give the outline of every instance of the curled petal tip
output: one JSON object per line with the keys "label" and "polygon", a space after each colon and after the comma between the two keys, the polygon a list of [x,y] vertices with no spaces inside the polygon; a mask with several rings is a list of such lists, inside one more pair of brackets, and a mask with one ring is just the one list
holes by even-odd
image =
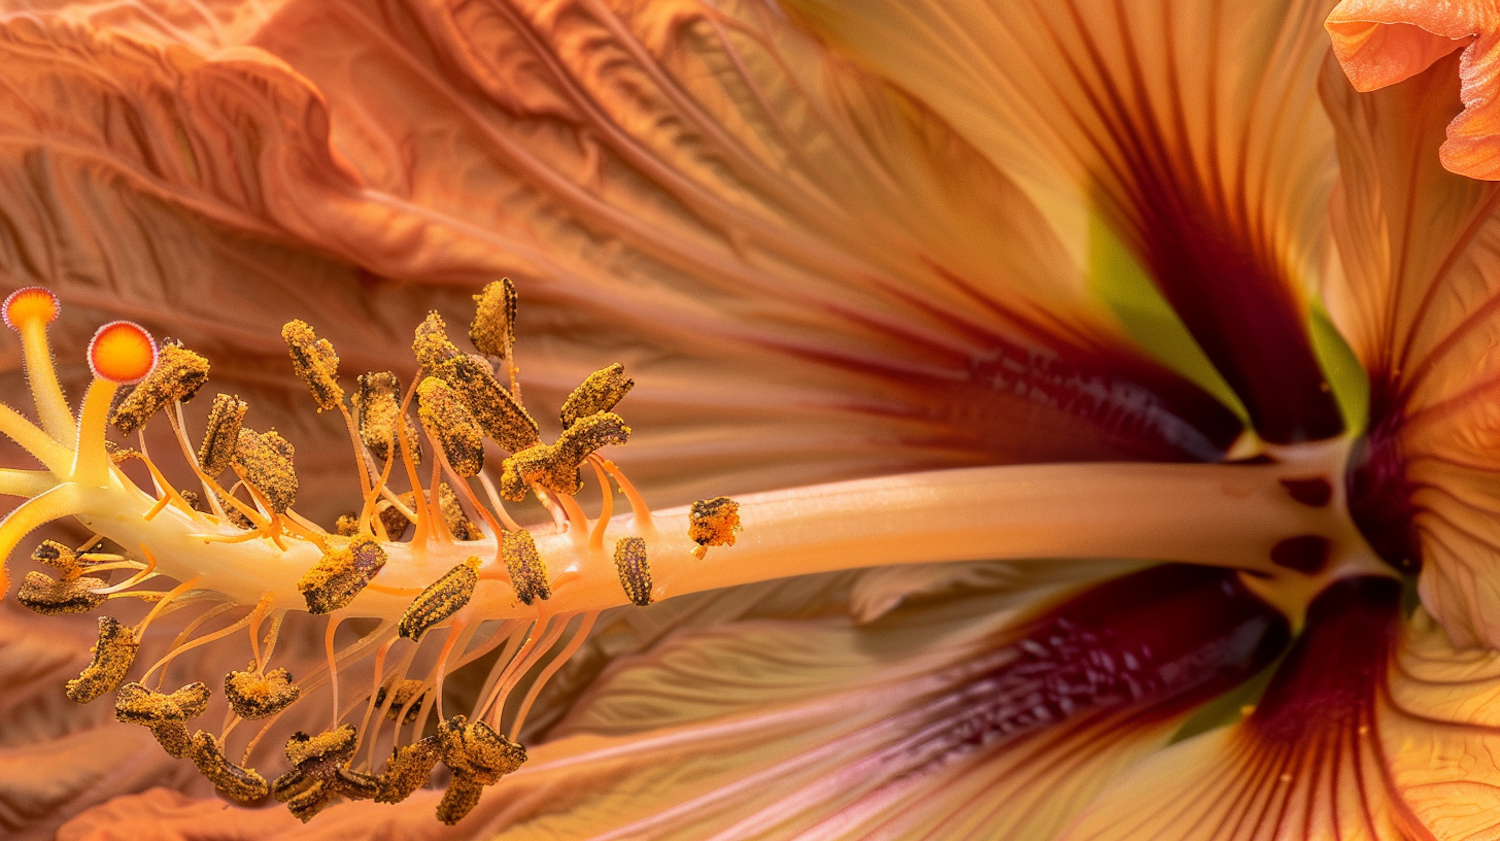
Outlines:
{"label": "curled petal tip", "polygon": [[17,289],[6,297],[0,309],[0,316],[11,330],[19,330],[22,324],[33,321],[48,323],[56,319],[60,311],[60,303],[55,294],[42,287],[33,286]]}
{"label": "curled petal tip", "polygon": [[153,368],[157,359],[157,346],[149,333],[137,324],[126,321],[115,321],[102,326],[95,334],[88,347],[88,358],[91,369],[95,377],[123,385],[137,382],[146,376]]}

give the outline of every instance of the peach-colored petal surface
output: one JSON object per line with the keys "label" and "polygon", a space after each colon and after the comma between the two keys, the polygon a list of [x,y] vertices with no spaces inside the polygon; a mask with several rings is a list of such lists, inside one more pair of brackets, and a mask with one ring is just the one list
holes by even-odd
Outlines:
{"label": "peach-colored petal surface", "polygon": [[1071,248],[1086,249],[1084,214],[1099,213],[1118,231],[1205,352],[1243,401],[1260,436],[1270,442],[1325,437],[1337,432],[1338,420],[1307,338],[1307,294],[1320,267],[1325,205],[1333,174],[1331,136],[1313,92],[1327,38],[1321,26],[1330,4],[1321,0],[1288,3],[1184,2],[1177,0],[968,0],[790,0],[789,5],[830,42],[924,99],[1034,198]]}
{"label": "peach-colored petal surface", "polygon": [[1322,88],[1338,132],[1343,176],[1331,217],[1344,272],[1325,288],[1330,313],[1372,377],[1371,457],[1364,491],[1355,491],[1355,516],[1389,556],[1420,559],[1422,601],[1461,645],[1500,643],[1500,537],[1494,527],[1500,508],[1494,477],[1500,469],[1500,419],[1493,410],[1500,373],[1496,311],[1500,309],[1500,218],[1500,187],[1454,175],[1440,166],[1434,153],[1442,138],[1442,126],[1458,108],[1453,56],[1427,73],[1376,93],[1356,94],[1331,61]]}
{"label": "peach-colored petal surface", "polygon": [[1464,109],[1448,126],[1447,140],[1438,151],[1444,166],[1452,172],[1478,179],[1500,180],[1500,44],[1500,9],[1487,0],[1453,0],[1444,3],[1425,0],[1342,0],[1325,23],[1332,38],[1334,53],[1351,81],[1359,91],[1371,91],[1401,82],[1423,71],[1440,58],[1462,47],[1462,56],[1457,69]]}

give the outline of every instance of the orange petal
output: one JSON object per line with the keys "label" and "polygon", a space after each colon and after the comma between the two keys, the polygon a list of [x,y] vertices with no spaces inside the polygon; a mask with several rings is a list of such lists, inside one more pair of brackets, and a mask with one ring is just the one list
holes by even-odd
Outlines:
{"label": "orange petal", "polygon": [[1430,3],[1419,0],[1343,0],[1326,21],[1337,58],[1357,90],[1370,91],[1406,80],[1456,49],[1464,48],[1457,72],[1462,81],[1461,96],[1465,109],[1448,125],[1447,140],[1439,151],[1443,165],[1452,172],[1481,180],[1500,180],[1500,104],[1495,100],[1500,88],[1500,13],[1492,3],[1469,0],[1465,2]]}
{"label": "orange petal", "polygon": [[1500,241],[1500,221],[1495,216],[1500,186],[1452,175],[1439,166],[1435,153],[1443,123],[1457,110],[1455,56],[1442,59],[1431,72],[1373,94],[1356,94],[1331,62],[1322,89],[1339,136],[1343,179],[1331,215],[1344,273],[1324,288],[1329,310],[1373,380],[1367,463],[1354,474],[1350,508],[1366,535],[1388,561],[1422,566],[1421,590],[1424,603],[1461,644],[1500,644],[1500,593],[1493,582],[1500,565],[1500,499],[1492,489],[1500,464],[1500,430],[1492,408],[1500,382],[1500,359],[1491,351],[1500,340],[1500,278],[1493,256]]}
{"label": "orange petal", "polygon": [[1340,423],[1308,336],[1307,294],[1320,262],[1327,190],[1331,185],[1331,139],[1312,90],[1325,45],[1322,2],[1269,3],[1084,0],[1000,2],[936,0],[790,0],[821,35],[922,98],[1032,195],[1071,244],[1085,227],[1077,216],[1096,206],[1120,232],[1194,337],[1244,403],[1261,438],[1272,441],[1315,439],[1337,433]]}

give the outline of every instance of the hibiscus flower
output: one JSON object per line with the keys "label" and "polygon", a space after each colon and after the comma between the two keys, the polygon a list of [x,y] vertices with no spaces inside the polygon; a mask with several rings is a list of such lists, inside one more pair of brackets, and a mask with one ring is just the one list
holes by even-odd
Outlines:
{"label": "hibiscus flower", "polygon": [[[0,615],[0,824],[20,837],[800,838],[1466,838],[1494,833],[1500,591],[1490,582],[1496,441],[1492,186],[1442,169],[1485,175],[1486,133],[1439,157],[1445,124],[1488,104],[1484,16],[1446,27],[1367,2],[1330,19],[1343,69],[1328,50],[1329,2],[869,0],[224,2],[32,3],[0,15],[0,216],[7,288],[46,286],[10,297],[6,314],[24,340],[5,393],[29,414],[0,414],[13,443],[0,489],[21,503],[0,528],[13,572],[43,574],[17,550],[51,536],[57,580],[31,578],[31,605],[121,617]],[[136,395],[166,395],[117,470],[103,442],[113,396],[151,365],[147,332],[117,318],[175,338]],[[225,460],[248,488],[219,497],[187,465],[215,460],[200,439],[244,421]],[[422,322],[417,417],[403,422],[391,388],[353,374],[390,371],[413,387],[412,329]],[[480,421],[514,396],[534,412],[537,430]],[[480,296],[474,356],[438,337],[434,309],[459,338]],[[422,484],[432,501],[377,499],[380,482]],[[64,557],[96,533],[112,540],[78,567]],[[513,529],[497,496],[531,495]],[[379,436],[363,414],[382,399],[392,408]],[[560,456],[576,438],[613,460]],[[174,493],[203,483],[202,512]]]}

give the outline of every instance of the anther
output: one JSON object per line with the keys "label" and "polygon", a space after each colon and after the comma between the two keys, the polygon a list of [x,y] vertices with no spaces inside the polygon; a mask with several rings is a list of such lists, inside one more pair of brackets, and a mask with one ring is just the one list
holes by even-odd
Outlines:
{"label": "anther", "polygon": [[470,557],[467,561],[452,568],[417,596],[403,614],[398,624],[399,636],[418,641],[426,631],[450,617],[468,603],[478,582],[477,570],[480,560],[476,557]]}
{"label": "anther", "polygon": [[457,823],[477,805],[483,787],[498,782],[503,776],[516,770],[526,761],[525,748],[495,731],[482,721],[468,724],[460,714],[439,726],[437,735],[440,743],[443,762],[453,771],[453,777],[437,809],[437,818],[450,825]]}
{"label": "anther", "polygon": [[402,724],[412,724],[418,716],[425,692],[426,683],[417,679],[406,679],[392,682],[378,690],[374,699],[374,705],[378,707],[386,703],[386,697],[390,696],[390,704],[386,709],[385,716],[387,720],[394,722],[401,718],[401,709],[408,708]]}
{"label": "anther", "polygon": [[266,718],[287,708],[300,697],[302,691],[285,668],[277,668],[268,672],[256,670],[252,662],[245,671],[232,671],[225,677],[224,686],[225,694],[232,710],[243,719],[252,720]]}
{"label": "anther", "polygon": [[191,758],[198,770],[224,795],[238,802],[248,804],[264,798],[268,792],[266,780],[257,771],[230,763],[225,756],[221,746],[215,737],[200,730],[192,736]]}
{"label": "anther", "polygon": [[294,451],[291,444],[273,431],[261,434],[242,427],[238,432],[234,462],[244,471],[243,478],[266,498],[272,511],[283,514],[295,501],[299,484],[293,465]]}
{"label": "anther", "polygon": [[534,538],[528,530],[505,531],[502,536],[502,554],[514,588],[518,597],[524,604],[531,605],[535,599],[548,600],[551,594],[547,568],[538,551]]}
{"label": "anther", "polygon": [[68,681],[65,687],[67,698],[78,703],[89,703],[104,693],[117,688],[133,664],[138,647],[133,631],[112,617],[99,618],[99,630],[97,642],[90,650],[93,656],[90,664],[83,669],[79,677]]}
{"label": "anther", "polygon": [[708,546],[734,545],[736,533],[740,531],[739,504],[730,498],[722,497],[696,501],[691,505],[688,535],[698,546],[691,552],[701,561]]}
{"label": "anther", "polygon": [[435,369],[438,375],[460,395],[485,433],[505,450],[515,452],[537,444],[540,440],[538,427],[535,421],[511,393],[496,378],[488,363],[482,359],[466,355],[458,355],[447,360]]}
{"label": "anther", "polygon": [[461,476],[474,476],[483,468],[483,435],[470,410],[445,382],[435,377],[426,377],[418,387],[419,416],[423,426],[438,443],[453,470]]}
{"label": "anther", "polygon": [[385,770],[379,777],[379,790],[374,799],[379,803],[394,804],[402,801],[427,783],[441,755],[440,739],[434,734],[411,744],[395,748]]}
{"label": "anther", "polygon": [[348,763],[356,748],[355,728],[349,724],[314,736],[298,731],[286,742],[285,755],[294,768],[275,780],[270,788],[277,802],[285,803],[293,814],[305,823],[328,805],[332,797],[339,796],[357,800],[373,799],[380,790],[378,778],[349,770]]}
{"label": "anther", "polygon": [[631,431],[620,416],[606,412],[600,412],[579,419],[561,434],[554,445],[540,444],[514,454],[503,462],[500,489],[502,497],[512,501],[524,500],[529,485],[534,482],[558,494],[575,495],[583,489],[579,467],[592,453],[606,445],[627,443]]}
{"label": "anther", "polygon": [[303,593],[309,612],[315,614],[326,614],[346,606],[365,588],[386,563],[386,554],[376,541],[364,537],[357,537],[341,548],[330,548],[316,564],[303,574],[297,584],[298,590]]}
{"label": "anther", "polygon": [[184,348],[179,341],[165,340],[160,349],[154,366],[113,412],[110,422],[121,432],[127,434],[133,433],[164,407],[173,401],[189,401],[207,381],[210,364],[205,357]]}
{"label": "anther", "polygon": [[24,578],[16,596],[22,605],[42,615],[54,615],[76,613],[86,613],[98,608],[107,598],[106,594],[92,592],[108,585],[103,579],[88,576],[69,578],[56,581],[44,573],[31,570]]}
{"label": "anther", "polygon": [[459,355],[460,351],[447,336],[445,323],[437,311],[431,311],[423,322],[416,328],[413,346],[413,352],[421,367],[430,371],[434,370],[444,362]]}
{"label": "anther", "polygon": [[476,314],[469,331],[470,339],[481,353],[502,358],[509,356],[514,345],[518,295],[512,282],[508,277],[486,285],[481,294],[473,296],[477,304]]}
{"label": "anther", "polygon": [[353,397],[358,429],[362,443],[381,461],[389,461],[395,444],[400,440],[397,423],[401,424],[412,449],[411,455],[414,463],[421,463],[421,450],[413,425],[408,417],[400,411],[402,394],[400,380],[391,371],[361,374],[357,380],[358,387]]}
{"label": "anther", "polygon": [[564,428],[571,427],[579,418],[610,410],[629,392],[635,382],[625,376],[623,364],[615,363],[592,373],[574,390],[562,405],[560,416]]}
{"label": "anther", "polygon": [[645,540],[640,537],[623,537],[616,542],[614,554],[615,565],[624,591],[630,601],[639,606],[649,605],[652,601],[652,583],[649,563],[647,557]]}
{"label": "anther", "polygon": [[339,515],[336,520],[334,533],[343,537],[351,537],[356,536],[359,532],[359,517],[353,513],[345,513]]}
{"label": "anther", "polygon": [[342,405],[343,391],[337,380],[338,355],[329,340],[318,338],[310,326],[299,320],[294,320],[283,326],[282,336],[289,350],[295,373],[306,383],[320,411],[337,409]]}
{"label": "anther", "polygon": [[236,396],[220,393],[215,397],[211,407],[204,436],[198,454],[199,465],[204,474],[211,477],[216,477],[229,467],[236,454],[243,419],[249,405]]}
{"label": "anther", "polygon": [[44,540],[33,551],[31,557],[32,561],[57,569],[63,579],[75,577],[81,573],[83,567],[76,552],[72,548],[53,540]]}
{"label": "anther", "polygon": [[444,482],[439,485],[439,510],[448,528],[457,540],[470,541],[483,539],[484,535],[478,526],[470,520],[464,511],[456,493],[448,483]]}
{"label": "anther", "polygon": [[118,721],[146,726],[168,754],[176,758],[187,758],[193,751],[193,742],[184,723],[201,715],[206,711],[211,692],[203,682],[194,682],[169,694],[151,691],[140,683],[132,682],[122,686],[116,695],[115,716]]}

